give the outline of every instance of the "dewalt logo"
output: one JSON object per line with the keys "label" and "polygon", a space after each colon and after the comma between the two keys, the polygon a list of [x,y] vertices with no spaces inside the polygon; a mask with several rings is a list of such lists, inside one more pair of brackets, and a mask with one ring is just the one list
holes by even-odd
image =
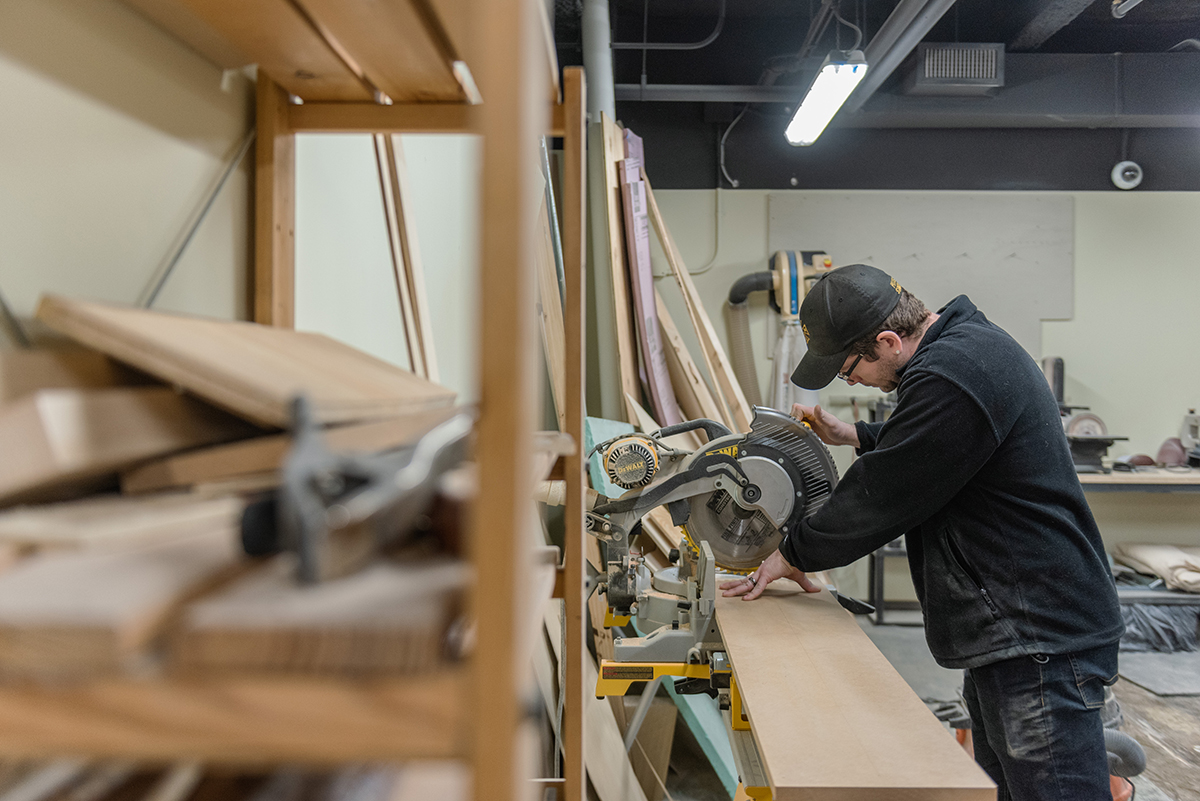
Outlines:
{"label": "dewalt logo", "polygon": [[729,446],[708,451],[706,455],[724,454],[736,458],[738,451],[738,446],[736,445]]}
{"label": "dewalt logo", "polygon": [[802,331],[806,341],[806,344],[810,342],[811,336],[806,324],[805,325],[802,321],[801,325]]}
{"label": "dewalt logo", "polygon": [[897,294],[901,294],[902,290],[902,286],[893,278],[891,278],[890,283],[893,288],[897,293]]}

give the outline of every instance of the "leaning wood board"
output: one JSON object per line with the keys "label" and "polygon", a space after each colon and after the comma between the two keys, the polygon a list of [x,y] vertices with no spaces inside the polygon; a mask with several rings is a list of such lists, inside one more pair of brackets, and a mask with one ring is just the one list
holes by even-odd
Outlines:
{"label": "leaning wood board", "polygon": [[0,576],[0,674],[62,677],[114,672],[139,657],[177,607],[235,570],[239,560],[236,534],[231,526],[158,545],[114,551],[59,552],[32,556]]}
{"label": "leaning wood board", "polygon": [[385,417],[450,405],[455,393],[325,336],[250,323],[183,316],[49,296],[43,297],[37,312],[38,318],[72,338],[194,393],[216,405],[258,423],[284,428],[290,421],[290,402],[299,392],[308,395],[320,422],[328,424]]}
{"label": "leaning wood board", "polygon": [[0,403],[6,403],[42,389],[61,388],[102,388],[124,383],[132,383],[133,373],[120,367],[103,355],[94,351],[79,349],[48,348],[25,350],[0,350]]}
{"label": "leaning wood board", "polygon": [[192,447],[216,443],[250,435],[256,430],[237,418],[179,394],[165,387],[86,390],[43,390],[0,408],[0,453],[7,457],[0,460],[0,505],[45,498],[101,478],[143,460]]}
{"label": "leaning wood board", "polygon": [[[291,435],[275,434],[177,454],[143,464],[126,471],[121,477],[121,490],[128,495],[164,489],[191,486],[278,471],[292,443]],[[423,435],[461,410],[451,407],[415,413],[384,420],[328,428],[323,433],[327,448],[339,453],[376,453],[415,443]]]}
{"label": "leaning wood board", "polygon": [[717,620],[776,801],[982,801],[996,798],[993,784],[885,659],[854,620],[826,591],[809,595],[790,582],[780,580],[755,601],[717,597]]}

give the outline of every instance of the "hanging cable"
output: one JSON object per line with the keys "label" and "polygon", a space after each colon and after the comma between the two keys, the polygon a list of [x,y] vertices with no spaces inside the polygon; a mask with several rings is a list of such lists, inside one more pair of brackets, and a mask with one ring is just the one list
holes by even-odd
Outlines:
{"label": "hanging cable", "polygon": [[709,45],[719,36],[723,28],[726,14],[726,0],[719,0],[718,18],[714,29],[710,35],[704,39],[697,42],[687,43],[678,43],[616,42],[611,43],[611,48],[615,50],[623,49],[646,50],[693,50],[700,49]]}
{"label": "hanging cable", "polygon": [[833,16],[840,24],[849,28],[855,32],[856,36],[855,42],[847,51],[854,51],[859,49],[863,38],[862,30],[856,25],[846,20],[841,16],[839,8],[840,0],[833,3],[832,10]]}

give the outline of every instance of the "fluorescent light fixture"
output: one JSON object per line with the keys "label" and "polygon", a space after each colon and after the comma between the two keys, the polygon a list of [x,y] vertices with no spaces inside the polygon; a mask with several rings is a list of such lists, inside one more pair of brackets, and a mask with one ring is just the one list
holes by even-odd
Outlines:
{"label": "fluorescent light fixture", "polygon": [[866,74],[868,66],[862,50],[856,50],[846,53],[831,54],[824,61],[818,74],[795,113],[785,132],[786,139],[792,146],[805,146],[813,144],[838,110]]}

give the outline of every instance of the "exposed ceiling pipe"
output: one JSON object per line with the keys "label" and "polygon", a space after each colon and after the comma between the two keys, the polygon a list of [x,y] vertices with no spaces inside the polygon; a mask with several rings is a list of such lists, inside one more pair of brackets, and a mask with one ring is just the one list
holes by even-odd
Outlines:
{"label": "exposed ceiling pipe", "polygon": [[1095,0],[1055,0],[1042,8],[1036,15],[1009,43],[1009,49],[1013,51],[1029,51],[1037,49],[1056,33],[1071,22]]}
{"label": "exposed ceiling pipe", "polygon": [[599,122],[601,112],[616,120],[615,105],[615,95],[608,0],[582,0],[582,37],[584,66],[587,77],[587,108],[590,121]]}
{"label": "exposed ceiling pipe", "polygon": [[[843,106],[842,112],[853,112],[858,110],[884,82],[953,4],[955,0],[902,0],[864,51],[869,68],[865,77]],[[898,33],[893,32],[906,18],[910,22]],[[895,17],[896,25],[891,25]]]}
{"label": "exposed ceiling pipe", "polygon": [[612,42],[611,47],[615,50],[628,49],[633,50],[694,50],[703,48],[715,41],[722,31],[726,14],[726,0],[719,0],[719,7],[718,18],[714,30],[704,39],[697,42],[687,43],[656,43],[634,42]]}

